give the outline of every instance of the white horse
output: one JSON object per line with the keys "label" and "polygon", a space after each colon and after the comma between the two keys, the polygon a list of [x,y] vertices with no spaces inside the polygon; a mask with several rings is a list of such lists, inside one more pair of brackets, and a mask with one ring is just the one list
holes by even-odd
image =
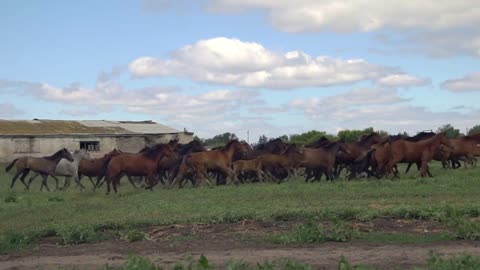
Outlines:
{"label": "white horse", "polygon": [[[64,185],[60,190],[66,190],[70,185],[70,181],[73,176],[75,182],[84,190],[86,188],[79,182],[78,171],[78,167],[81,159],[92,159],[91,155],[84,149],[80,150],[75,150],[72,155],[73,159],[72,162],[65,159],[62,159],[57,165],[55,169],[54,175],[51,176],[56,180],[56,189],[58,189],[58,180],[55,176],[65,176]],[[28,189],[31,183],[39,174],[36,174],[29,178],[28,185]],[[43,190],[44,185],[48,191],[49,189],[46,183],[42,183],[40,190]]]}

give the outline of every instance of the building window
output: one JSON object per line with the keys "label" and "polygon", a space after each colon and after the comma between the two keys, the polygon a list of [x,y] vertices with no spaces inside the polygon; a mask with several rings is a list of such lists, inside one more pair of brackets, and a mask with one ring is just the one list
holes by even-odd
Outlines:
{"label": "building window", "polygon": [[100,151],[100,143],[97,141],[81,141],[80,144],[80,149],[86,149],[88,151]]}

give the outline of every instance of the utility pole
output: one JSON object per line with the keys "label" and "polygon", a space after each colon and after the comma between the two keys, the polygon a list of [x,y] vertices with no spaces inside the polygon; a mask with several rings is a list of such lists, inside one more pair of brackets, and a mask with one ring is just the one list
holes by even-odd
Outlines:
{"label": "utility pole", "polygon": [[249,130],[247,130],[247,142],[249,145]]}

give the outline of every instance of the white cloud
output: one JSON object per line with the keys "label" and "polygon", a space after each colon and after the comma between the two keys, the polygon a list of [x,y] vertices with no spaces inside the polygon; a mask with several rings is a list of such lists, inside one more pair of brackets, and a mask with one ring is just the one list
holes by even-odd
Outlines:
{"label": "white cloud", "polygon": [[380,86],[387,87],[405,87],[422,86],[430,84],[431,82],[429,79],[421,78],[406,74],[391,74],[393,75],[388,75],[379,79],[377,82]]}
{"label": "white cloud", "polygon": [[463,112],[459,112],[455,110],[449,110],[437,112],[433,111],[421,106],[414,106],[409,103],[409,99],[399,96],[396,90],[388,89],[356,89],[344,94],[330,97],[313,99],[294,99],[288,105],[289,108],[303,112],[307,117],[317,124],[316,128],[322,130],[326,130],[330,132],[336,132],[333,127],[339,127],[353,129],[359,129],[371,126],[378,129],[386,130],[393,133],[405,131],[412,133],[429,129],[435,130],[441,125],[448,123],[454,123],[455,126],[462,129],[478,124],[478,120],[480,116],[480,111],[470,110]]}
{"label": "white cloud", "polygon": [[277,29],[287,32],[359,32],[388,31],[404,37],[403,43],[389,43],[389,48],[397,48],[397,51],[426,53],[433,56],[446,56],[459,53],[480,56],[480,31],[477,26],[480,22],[480,7],[477,0],[462,0],[458,1],[442,0],[407,1],[401,0],[360,0],[348,1],[326,0],[301,0],[297,1],[281,0],[209,0],[208,9],[214,12],[224,12],[252,10],[263,10],[271,24]]}
{"label": "white cloud", "polygon": [[456,92],[476,91],[480,91],[480,72],[476,72],[476,73],[469,74],[462,78],[448,80],[442,83],[442,87],[451,91]]}
{"label": "white cloud", "polygon": [[397,0],[362,0],[348,1],[326,0],[301,0],[297,1],[281,0],[209,0],[209,6],[210,10],[221,12],[230,11],[239,11],[253,9],[262,9],[267,12],[269,20],[276,28],[289,32],[314,32],[328,30],[344,32],[363,31],[373,31],[383,28],[440,30],[474,25],[480,23],[480,9],[476,0],[463,0],[459,1],[441,0],[425,0],[421,2]]}
{"label": "white cloud", "polygon": [[343,84],[348,84],[368,80],[374,80],[399,71],[395,69],[373,64],[361,59],[336,59],[325,56],[314,57],[299,51],[291,51],[283,54],[270,51],[258,43],[241,41],[237,39],[221,37],[199,41],[195,44],[186,46],[172,53],[172,58],[165,60],[152,57],[142,57],[130,62],[129,71],[136,77],[185,77],[196,81],[256,88],[287,89],[306,87],[320,87]]}

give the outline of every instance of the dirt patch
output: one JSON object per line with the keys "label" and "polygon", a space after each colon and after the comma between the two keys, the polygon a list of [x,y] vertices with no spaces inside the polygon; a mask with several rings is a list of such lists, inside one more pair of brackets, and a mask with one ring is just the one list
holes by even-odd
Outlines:
{"label": "dirt patch", "polygon": [[[147,227],[145,231],[149,236],[149,240],[133,243],[116,239],[99,243],[70,246],[57,245],[58,239],[54,237],[45,238],[35,249],[16,253],[0,257],[0,270],[9,269],[56,269],[60,267],[76,267],[80,269],[98,269],[107,264],[114,266],[122,264],[130,253],[148,257],[156,263],[168,266],[189,256],[197,258],[203,253],[214,266],[223,267],[231,258],[254,263],[289,258],[313,265],[317,269],[336,269],[339,258],[344,254],[352,263],[375,266],[384,269],[391,269],[393,265],[405,268],[422,265],[428,256],[428,252],[432,250],[446,255],[464,252],[480,256],[480,250],[476,242],[460,241],[439,242],[428,244],[380,244],[356,242],[288,245],[274,244],[264,240],[267,235],[289,231],[300,223],[296,221],[259,222],[255,221],[244,221],[233,224],[202,224]],[[383,218],[361,223],[354,223],[354,227],[363,231],[374,231],[422,234],[441,231],[446,229],[443,225],[432,222],[413,220],[398,220]]]}
{"label": "dirt patch", "polygon": [[354,228],[362,232],[375,232],[394,233],[417,234],[425,234],[446,232],[449,229],[446,225],[436,222],[424,220],[404,219],[381,218],[377,218],[370,221],[364,222],[357,222],[353,224]]}

